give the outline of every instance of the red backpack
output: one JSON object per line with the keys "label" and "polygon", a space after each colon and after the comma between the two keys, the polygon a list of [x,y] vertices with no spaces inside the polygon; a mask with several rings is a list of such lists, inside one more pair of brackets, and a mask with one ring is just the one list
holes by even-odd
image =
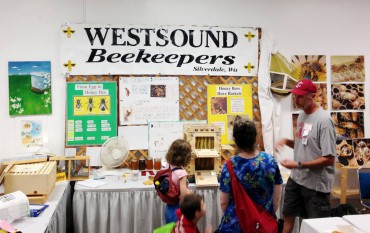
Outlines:
{"label": "red backpack", "polygon": [[278,233],[278,225],[277,221],[266,209],[259,205],[253,202],[248,195],[246,191],[236,177],[230,160],[227,160],[226,164],[230,174],[232,189],[232,193],[235,203],[235,209],[241,228],[243,232],[254,233]]}
{"label": "red backpack", "polygon": [[170,167],[158,171],[155,176],[153,181],[157,194],[162,200],[164,202],[171,205],[179,203],[179,199],[180,193],[179,187],[172,181],[172,172],[179,169],[183,169],[180,167],[176,167],[171,169]]}

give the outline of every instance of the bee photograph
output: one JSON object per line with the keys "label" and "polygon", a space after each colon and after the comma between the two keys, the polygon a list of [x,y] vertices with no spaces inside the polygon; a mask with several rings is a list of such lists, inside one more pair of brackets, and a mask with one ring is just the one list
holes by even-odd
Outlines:
{"label": "bee photograph", "polygon": [[358,110],[365,109],[365,101],[364,90],[365,92],[364,84],[346,83],[340,83],[335,84],[332,84],[331,92],[332,98],[332,110]]}
{"label": "bee photograph", "polygon": [[150,85],[150,97],[166,97],[166,85]]}
{"label": "bee photograph", "polygon": [[353,141],[351,140],[338,140],[336,141],[336,145],[337,157],[339,162],[341,166],[357,166],[357,162],[355,158],[354,159],[354,154]]}
{"label": "bee photograph", "polygon": [[300,79],[305,79],[303,78],[309,79],[314,82],[326,82],[327,78],[326,73],[326,56],[324,55],[294,55],[291,59],[295,67],[293,71]]}
{"label": "bee photograph", "polygon": [[354,156],[358,165],[361,166],[365,165],[368,166],[370,165],[370,139],[355,139],[353,140]]}
{"label": "bee photograph", "polygon": [[350,82],[363,82],[365,81],[364,56],[331,56],[331,83]]}
{"label": "bee photograph", "polygon": [[227,114],[227,98],[225,97],[211,97],[211,113],[216,115],[219,114]]}
{"label": "bee photograph", "polygon": [[364,138],[364,113],[362,112],[331,112],[331,117],[334,123],[336,131],[337,137],[344,139]]}

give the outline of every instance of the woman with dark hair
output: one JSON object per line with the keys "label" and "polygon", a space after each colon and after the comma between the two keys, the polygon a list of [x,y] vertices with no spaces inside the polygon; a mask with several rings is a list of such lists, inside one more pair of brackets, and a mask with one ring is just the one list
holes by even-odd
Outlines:
{"label": "woman with dark hair", "polygon": [[[255,126],[252,121],[239,119],[234,122],[233,133],[233,137],[239,153],[230,159],[237,179],[242,185],[252,200],[266,209],[273,217],[279,205],[281,193],[281,185],[283,182],[276,159],[271,155],[258,150],[258,146],[256,142],[257,131]],[[221,208],[224,213],[219,228],[219,232],[242,232],[235,210],[235,203],[232,197],[233,196],[229,172],[225,163],[222,169],[220,181],[220,188],[221,192],[220,196]]]}

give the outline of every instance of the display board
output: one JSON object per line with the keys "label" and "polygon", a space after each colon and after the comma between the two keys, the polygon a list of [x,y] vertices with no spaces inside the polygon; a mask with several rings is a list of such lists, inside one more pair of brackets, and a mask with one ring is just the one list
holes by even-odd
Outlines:
{"label": "display board", "polygon": [[119,82],[120,93],[119,97],[120,104],[119,117],[120,125],[147,124],[147,121],[179,121],[179,81],[178,77],[120,77]]}
{"label": "display board", "polygon": [[109,138],[117,135],[117,82],[85,82],[83,83],[67,83],[67,101],[66,144],[67,146],[90,145],[101,145]]}
{"label": "display board", "polygon": [[251,120],[253,120],[252,93],[252,89],[250,84],[244,84],[242,85],[208,85],[207,107],[208,111],[208,124],[215,124],[220,127],[222,132],[221,141],[222,144],[233,144],[232,130],[235,119],[241,118]]}
{"label": "display board", "polygon": [[165,161],[165,156],[169,148],[173,141],[177,139],[184,139],[184,133],[183,129],[185,124],[206,124],[206,121],[164,121],[158,122],[154,121],[148,123],[149,141],[149,156],[152,158],[161,158]]}

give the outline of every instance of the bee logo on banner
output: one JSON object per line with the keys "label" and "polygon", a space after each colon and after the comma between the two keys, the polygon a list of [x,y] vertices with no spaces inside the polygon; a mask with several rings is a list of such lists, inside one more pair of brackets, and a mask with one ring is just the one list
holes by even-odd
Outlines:
{"label": "bee logo on banner", "polygon": [[63,72],[73,75],[104,74],[150,74],[173,75],[222,75],[245,76],[256,76],[258,69],[258,29],[246,27],[234,28],[221,27],[171,26],[112,25],[94,25],[77,24],[73,25],[65,25],[61,27],[62,43],[61,48],[62,68]]}

